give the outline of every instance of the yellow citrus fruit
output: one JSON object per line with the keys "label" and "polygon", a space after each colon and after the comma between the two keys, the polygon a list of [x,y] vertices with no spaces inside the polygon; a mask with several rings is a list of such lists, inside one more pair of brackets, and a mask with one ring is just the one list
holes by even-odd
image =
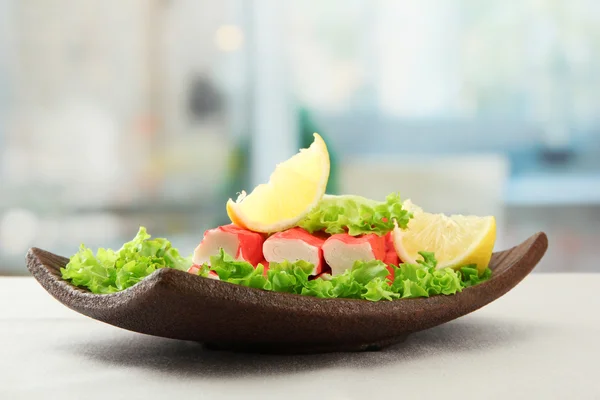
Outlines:
{"label": "yellow citrus fruit", "polygon": [[321,136],[315,133],[313,142],[308,149],[304,149],[289,159],[279,164],[271,175],[268,183],[259,185],[248,195],[243,191],[235,202],[231,198],[227,203],[227,213],[233,223],[239,226],[253,231],[269,233],[281,231],[293,227],[302,219],[319,203],[325,192],[328,181],[330,170],[329,154],[326,145]]}
{"label": "yellow citrus fruit", "polygon": [[425,212],[419,208],[409,203],[407,208],[413,212],[413,217],[405,230],[396,227],[393,233],[394,246],[401,260],[408,263],[414,263],[421,258],[418,252],[423,251],[434,252],[438,263],[438,268],[451,267],[457,268],[470,264],[475,264],[480,272],[486,268],[490,261],[496,238],[496,222],[493,216],[480,217],[474,216],[433,214]]}
{"label": "yellow citrus fruit", "polygon": [[413,213],[419,213],[424,211],[418,206],[413,203],[412,202],[410,199],[406,199],[403,203],[402,205],[403,209],[407,210]]}

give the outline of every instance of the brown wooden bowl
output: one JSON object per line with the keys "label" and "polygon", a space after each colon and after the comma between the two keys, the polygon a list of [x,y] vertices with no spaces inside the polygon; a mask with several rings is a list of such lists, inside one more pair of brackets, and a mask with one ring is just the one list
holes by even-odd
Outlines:
{"label": "brown wooden bowl", "polygon": [[489,267],[493,270],[492,279],[454,295],[440,295],[424,298],[372,302],[364,300],[338,299],[320,299],[306,296],[260,290],[204,278],[178,270],[159,269],[132,287],[114,294],[95,294],[72,285],[60,277],[60,268],[67,264],[68,259],[37,248],[30,249],[27,255],[28,269],[48,292],[67,307],[97,320],[132,331],[169,338],[202,342],[210,348],[283,353],[302,353],[377,350],[405,339],[408,334],[436,326],[475,311],[505,294],[530,273],[543,256],[548,246],[547,236],[541,231],[514,248],[494,254]]}

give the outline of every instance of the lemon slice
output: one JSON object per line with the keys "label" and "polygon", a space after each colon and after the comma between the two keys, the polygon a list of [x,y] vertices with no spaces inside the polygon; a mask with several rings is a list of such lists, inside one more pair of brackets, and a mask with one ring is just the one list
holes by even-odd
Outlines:
{"label": "lemon slice", "polygon": [[426,213],[414,205],[410,208],[413,213],[413,217],[405,230],[396,227],[393,233],[394,246],[401,260],[408,263],[415,263],[417,259],[421,259],[418,251],[425,251],[434,252],[438,263],[438,268],[451,267],[459,267],[470,264],[475,264],[480,272],[486,268],[490,261],[496,237],[496,222],[494,217],[490,216],[483,217],[458,215],[447,216],[442,214],[436,214]]}
{"label": "lemon slice", "polygon": [[406,199],[403,203],[402,205],[403,209],[407,210],[413,213],[414,214],[423,212],[422,208],[412,203],[411,199]]}
{"label": "lemon slice", "polygon": [[231,198],[227,203],[227,213],[233,223],[239,226],[253,231],[269,233],[281,231],[293,227],[315,207],[324,195],[329,177],[330,163],[327,147],[321,136],[315,133],[314,141],[308,149],[301,149],[299,153],[279,164],[271,175],[268,183],[259,185],[248,195],[243,191],[235,202]]}

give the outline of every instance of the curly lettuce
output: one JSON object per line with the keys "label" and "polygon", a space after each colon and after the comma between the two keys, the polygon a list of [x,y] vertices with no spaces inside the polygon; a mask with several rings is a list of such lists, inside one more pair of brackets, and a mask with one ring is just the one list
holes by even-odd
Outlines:
{"label": "curly lettuce", "polygon": [[140,227],[138,232],[134,239],[126,243],[117,251],[101,248],[94,254],[92,250],[82,244],[78,252],[70,258],[69,262],[61,271],[62,278],[71,281],[74,285],[88,288],[91,292],[102,294],[112,293],[126,289],[134,285],[159,268],[170,268],[182,270],[186,270],[192,263],[190,258],[181,257],[177,249],[172,247],[171,242],[163,238],[152,239],[144,227]]}
{"label": "curly lettuce", "polygon": [[209,271],[214,271],[219,277],[221,281],[262,289],[288,293],[301,294],[303,288],[309,280],[309,277],[312,272],[314,267],[311,263],[301,260],[294,262],[285,261],[281,263],[271,262],[267,270],[261,263],[256,268],[246,261],[235,260],[221,248],[218,255],[210,257],[210,265],[202,265],[198,274],[205,277],[208,276]]}
{"label": "curly lettuce", "polygon": [[492,272],[491,269],[487,268],[482,272],[484,273],[479,273],[476,265],[468,265],[460,268],[462,285],[465,287],[469,287],[474,286],[487,280],[491,277]]}
{"label": "curly lettuce", "polygon": [[436,269],[437,262],[433,253],[427,252],[420,252],[423,259],[414,264],[401,264],[394,268],[394,279],[390,280],[388,266],[380,260],[365,261],[356,261],[353,267],[342,274],[326,279],[319,278],[313,279],[310,275],[314,266],[306,261],[271,263],[265,274],[265,268],[261,263],[255,268],[247,262],[235,260],[221,249],[219,255],[210,258],[211,265],[202,265],[198,275],[206,277],[211,270],[217,273],[221,281],[272,291],[305,295],[320,298],[337,298],[362,299],[371,301],[390,300],[405,298],[428,297],[434,295],[450,295],[460,292],[465,288],[486,281],[491,275],[491,270],[487,269],[482,275],[477,275],[477,269],[470,265],[457,270],[449,268]]}
{"label": "curly lettuce", "polygon": [[330,234],[347,233],[352,236],[357,236],[363,234],[375,234],[382,236],[393,230],[396,222],[400,228],[406,228],[412,214],[407,210],[403,209],[399,194],[393,193],[386,197],[385,202],[378,202],[362,197],[349,195],[339,196],[325,195],[321,201],[298,225],[309,232],[324,231]]}
{"label": "curly lettuce", "polygon": [[207,277],[210,270],[216,272],[220,279],[228,282],[245,286],[257,288],[264,288],[266,280],[263,275],[263,267],[261,264],[256,268],[249,263],[244,261],[238,261],[220,249],[220,255],[210,257],[211,267],[207,265],[202,265],[199,274]]}
{"label": "curly lettuce", "polygon": [[416,264],[401,264],[394,269],[394,280],[392,284],[392,291],[399,294],[400,298],[427,297],[440,294],[449,295],[462,291],[465,286],[461,278],[462,272],[450,268],[436,269],[437,263],[433,252],[419,252],[423,260],[418,260]]}

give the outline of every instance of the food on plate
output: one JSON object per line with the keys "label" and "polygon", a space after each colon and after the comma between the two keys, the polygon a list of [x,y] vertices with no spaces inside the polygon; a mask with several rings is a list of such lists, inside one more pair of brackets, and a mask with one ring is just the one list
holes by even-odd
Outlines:
{"label": "food on plate", "polygon": [[395,228],[393,234],[394,245],[398,255],[404,262],[415,263],[420,251],[426,251],[435,252],[439,267],[459,267],[463,265],[476,265],[481,274],[487,267],[490,261],[496,237],[496,222],[494,216],[481,217],[475,216],[432,214],[413,206],[413,216],[408,225],[407,229]]}
{"label": "food on plate", "polygon": [[454,294],[489,279],[492,271],[488,268],[494,245],[496,227],[494,217],[430,214],[408,200],[403,202],[397,193],[390,194],[381,202],[354,195],[324,195],[329,173],[329,160],[327,148],[322,138],[316,134],[313,144],[277,166],[268,183],[257,186],[248,196],[243,191],[237,201],[228,200],[226,208],[232,223],[207,230],[190,258],[185,258],[165,239],[152,239],[142,226],[134,239],[117,251],[101,249],[95,254],[83,245],[61,272],[64,278],[95,293],[111,293],[128,288],[159,268],[174,268],[201,277],[258,289],[324,298],[345,298],[375,301]]}
{"label": "food on plate", "polygon": [[322,231],[329,234],[347,233],[352,236],[374,233],[381,236],[394,230],[395,224],[402,228],[406,227],[411,217],[410,212],[403,208],[403,204],[398,193],[392,193],[386,197],[385,201],[379,202],[359,196],[351,195],[336,196],[332,195],[325,195],[315,208],[310,211],[297,225],[312,233]]}
{"label": "food on plate", "polygon": [[369,234],[357,236],[352,236],[345,233],[341,233],[333,235],[326,240],[323,246],[323,252],[325,260],[330,267],[333,275],[338,275],[353,267],[355,261],[359,260],[361,261],[384,260],[386,255],[385,242],[385,237],[374,234]]}
{"label": "food on plate", "polygon": [[203,240],[195,249],[192,260],[194,264],[200,265],[209,262],[211,255],[218,254],[220,248],[238,260],[245,260],[256,266],[263,258],[262,246],[265,239],[264,235],[260,233],[250,231],[239,227],[233,224],[223,226],[208,230],[204,234]]}
{"label": "food on plate", "polygon": [[296,227],[285,231],[276,233],[270,236],[264,243],[262,247],[264,258],[268,263],[275,262],[280,263],[286,261],[296,262],[300,260],[304,260],[315,266],[309,275],[318,275],[324,272],[326,265],[324,260],[322,247],[326,240],[322,237],[312,235],[303,229]]}
{"label": "food on plate", "polygon": [[126,243],[117,251],[101,248],[94,254],[92,250],[82,245],[77,253],[71,257],[69,263],[61,271],[63,279],[70,280],[74,285],[87,287],[91,291],[95,293],[111,293],[123,290],[133,285],[160,268],[171,268],[186,271],[192,263],[190,258],[181,257],[178,250],[172,247],[171,242],[162,238],[152,239],[144,227],[140,227],[138,233],[131,241]]}

